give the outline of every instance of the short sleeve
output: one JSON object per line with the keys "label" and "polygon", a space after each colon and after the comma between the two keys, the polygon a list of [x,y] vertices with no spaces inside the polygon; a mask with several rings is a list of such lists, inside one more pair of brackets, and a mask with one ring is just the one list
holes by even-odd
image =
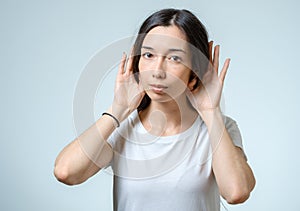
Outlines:
{"label": "short sleeve", "polygon": [[134,111],[129,117],[122,122],[121,121],[120,127],[116,128],[108,138],[106,141],[111,147],[114,153],[113,152],[113,157],[111,161],[105,168],[111,167],[113,168],[114,159],[116,151],[117,153],[120,147],[120,142],[122,145],[122,140],[124,139],[122,136],[129,133],[131,127],[129,127],[129,126],[132,121],[132,118],[137,115],[136,114]]}
{"label": "short sleeve", "polygon": [[236,122],[236,121],[231,118],[227,116],[224,116],[224,120],[225,126],[235,146],[240,147],[244,153],[244,155],[247,161],[247,157],[245,153],[243,148],[242,137],[240,131]]}
{"label": "short sleeve", "polygon": [[[117,130],[114,130],[112,134],[110,135],[106,141],[107,141],[107,142],[111,147],[114,152],[114,149],[116,141],[116,137],[117,131],[119,129],[115,129]],[[113,157],[109,163],[103,168],[106,169],[112,166],[113,161],[114,157]]]}
{"label": "short sleeve", "polygon": [[107,143],[113,148],[114,148],[115,142],[116,137],[115,139],[117,128],[116,131],[115,129],[109,137],[108,136]]}

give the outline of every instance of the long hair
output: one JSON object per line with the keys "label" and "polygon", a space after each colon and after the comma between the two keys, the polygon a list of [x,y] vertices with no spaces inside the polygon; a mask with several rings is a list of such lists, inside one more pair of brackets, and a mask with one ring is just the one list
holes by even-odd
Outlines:
{"label": "long hair", "polygon": [[[209,59],[209,53],[208,34],[204,26],[200,21],[194,14],[189,11],[184,9],[180,10],[176,9],[164,9],[154,13],[145,20],[141,26],[139,30],[138,35],[135,41],[133,48],[133,72],[135,76],[136,81],[139,82],[138,76],[139,72],[138,68],[141,52],[141,47],[145,37],[149,31],[155,27],[160,26],[165,26],[165,27],[174,25],[178,27],[184,33],[189,44],[192,55],[192,69],[191,74],[189,80],[190,81],[196,78],[197,81],[193,88],[194,89],[200,85],[201,81],[200,79],[206,71]],[[139,111],[143,110],[150,104],[151,100],[146,93],[137,109]]]}

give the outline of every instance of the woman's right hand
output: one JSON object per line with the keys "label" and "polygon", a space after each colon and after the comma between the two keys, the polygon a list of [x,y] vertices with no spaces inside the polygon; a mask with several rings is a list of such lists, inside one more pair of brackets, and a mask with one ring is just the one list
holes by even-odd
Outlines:
{"label": "woman's right hand", "polygon": [[[58,156],[55,162],[54,174],[58,180],[66,184],[71,185],[79,184],[85,181],[101,169],[108,165],[113,157],[113,149],[106,141],[115,129],[115,127],[112,123],[113,120],[109,117],[102,116],[97,121],[70,144],[63,149]],[[134,77],[132,69],[132,57],[129,58],[125,68],[126,60],[126,55],[124,53],[119,67],[115,87],[113,104],[108,111],[116,117],[120,122],[126,118],[132,111],[138,107],[145,93],[141,85],[137,83]]]}
{"label": "woman's right hand", "polygon": [[[118,69],[118,71],[115,86],[113,103],[111,112],[118,118],[120,122],[126,118],[130,113],[138,107],[145,94],[144,90],[141,83],[138,84],[134,77],[133,70],[132,65],[133,67],[133,56],[131,51],[131,54],[127,60],[127,56],[124,52]],[[126,62],[127,61],[127,65]]]}

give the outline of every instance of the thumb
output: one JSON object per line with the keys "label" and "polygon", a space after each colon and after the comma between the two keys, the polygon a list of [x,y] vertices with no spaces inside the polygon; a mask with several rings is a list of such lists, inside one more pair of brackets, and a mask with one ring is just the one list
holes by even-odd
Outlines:
{"label": "thumb", "polygon": [[192,104],[195,102],[195,97],[193,91],[189,90],[191,89],[186,89],[186,95]]}

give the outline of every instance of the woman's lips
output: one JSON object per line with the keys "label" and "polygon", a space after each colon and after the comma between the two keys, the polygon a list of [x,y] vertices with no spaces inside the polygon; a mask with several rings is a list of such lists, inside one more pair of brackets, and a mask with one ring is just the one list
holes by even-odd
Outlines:
{"label": "woman's lips", "polygon": [[149,84],[151,90],[153,90],[155,92],[160,93],[165,92],[163,91],[169,87],[163,85],[157,84]]}

